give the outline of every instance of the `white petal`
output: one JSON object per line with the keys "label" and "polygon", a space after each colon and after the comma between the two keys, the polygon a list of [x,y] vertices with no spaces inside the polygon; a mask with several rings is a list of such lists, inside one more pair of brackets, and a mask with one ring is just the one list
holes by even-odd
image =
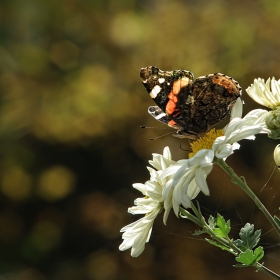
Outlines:
{"label": "white petal", "polygon": [[163,151],[163,157],[170,160],[172,159],[170,150],[168,146],[166,146]]}
{"label": "white petal", "polygon": [[163,218],[163,222],[165,226],[167,223],[167,219],[172,208],[172,195],[171,195],[170,199],[171,198],[170,202],[166,207],[165,205],[165,210]]}
{"label": "white petal", "polygon": [[187,192],[187,194],[190,199],[193,199],[199,194],[200,190],[200,189],[197,185],[195,179],[194,179],[190,182]]}
{"label": "white petal", "polygon": [[220,146],[224,144],[225,142],[225,136],[221,136],[217,138],[216,139],[213,144],[212,147],[212,149],[214,152],[218,150]]}
{"label": "white petal", "polygon": [[201,160],[200,162],[200,166],[204,167],[202,166],[212,165],[212,162],[214,158],[214,151],[212,150],[206,150],[207,152]]}
{"label": "white petal", "polygon": [[149,160],[149,164],[151,165],[158,170],[162,169],[161,168],[161,161],[162,155],[154,153],[151,155],[153,156],[153,160]]}
{"label": "white petal", "polygon": [[158,171],[157,171],[154,169],[150,167],[147,167],[147,168],[150,173],[150,175],[151,179],[149,180],[153,181],[157,181],[159,174],[158,176]]}
{"label": "white petal", "polygon": [[212,168],[211,166],[211,170],[204,170],[201,168],[198,169],[196,173],[195,178],[196,183],[199,187],[200,189],[205,195],[209,195],[210,194],[208,186],[206,181],[207,175],[211,172]]}
{"label": "white petal", "polygon": [[247,127],[243,128],[237,133],[232,134],[231,138],[230,136],[228,142],[231,143],[237,142],[243,139],[247,139],[247,137],[250,137],[254,135],[259,133],[262,130],[260,126],[254,125],[255,126]]}
{"label": "white petal", "polygon": [[269,108],[274,108],[280,105],[280,90],[279,81],[276,81],[274,77],[270,80],[270,77],[265,83],[263,79],[255,79],[253,84],[249,87],[246,90],[249,96],[256,101],[256,102]]}
{"label": "white petal", "polygon": [[147,195],[152,198],[153,198],[157,201],[160,201],[160,199],[156,199],[152,196],[156,196],[161,195],[162,191],[162,186],[157,183],[159,182],[154,182],[148,181],[145,183],[147,187]]}
{"label": "white petal", "polygon": [[121,232],[124,232],[122,236],[124,240],[120,246],[119,247],[120,250],[126,250],[130,248],[131,248],[131,256],[136,257],[143,252],[145,245],[146,242],[148,242],[151,234],[153,223],[155,218],[158,214],[160,210],[160,208],[158,208],[154,211],[135,222],[126,226],[121,229]]}
{"label": "white petal", "polygon": [[179,206],[180,202],[179,204],[177,200],[176,202],[175,196],[173,194],[172,200],[172,204],[174,212],[177,217],[179,216]]}
{"label": "white petal", "polygon": [[169,176],[173,175],[183,166],[179,165],[173,165],[163,171],[160,175],[159,177],[160,179],[165,178]]}
{"label": "white petal", "polygon": [[135,215],[136,214],[147,214],[153,211],[158,208],[158,203],[156,203],[153,205],[150,203],[146,204],[139,202],[139,204],[135,206],[129,207],[127,212]]}
{"label": "white petal", "polygon": [[255,109],[246,114],[243,119],[250,118],[248,117],[254,116],[258,118],[260,118],[263,114],[267,114],[267,110],[261,109]]}
{"label": "white petal", "polygon": [[139,183],[135,183],[131,186],[134,186],[132,187],[140,191],[143,195],[147,195],[147,186],[145,184]]}
{"label": "white petal", "polygon": [[236,150],[240,148],[240,144],[236,143],[233,143],[232,145],[232,149],[235,150]]}
{"label": "white petal", "polygon": [[181,201],[182,205],[186,208],[191,208],[191,199],[187,194],[187,193],[183,195],[181,199]]}
{"label": "white petal", "polygon": [[271,83],[272,92],[274,93],[276,100],[277,103],[280,104],[280,80],[276,81],[274,77],[273,76]]}
{"label": "white petal", "polygon": [[232,119],[237,117],[241,118],[242,117],[243,107],[243,100],[242,102],[241,98],[238,98],[233,106],[232,110],[231,111],[231,115],[230,120],[232,120]]}
{"label": "white petal", "polygon": [[220,159],[224,159],[231,155],[233,152],[233,146],[229,144],[225,144],[221,145],[217,150],[216,149],[215,156]]}
{"label": "white petal", "polygon": [[187,176],[182,177],[178,182],[174,189],[173,196],[174,196],[176,201],[180,206],[181,203],[184,207],[188,208],[191,207],[190,198],[188,194],[189,187],[191,182],[195,176],[197,168],[194,168],[188,172]]}

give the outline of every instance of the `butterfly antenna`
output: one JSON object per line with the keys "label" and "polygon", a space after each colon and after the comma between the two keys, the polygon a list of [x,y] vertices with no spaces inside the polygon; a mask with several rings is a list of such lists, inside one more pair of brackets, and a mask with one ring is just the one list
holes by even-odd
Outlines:
{"label": "butterfly antenna", "polygon": [[173,134],[173,131],[168,133],[152,138],[150,138],[150,140],[154,140],[168,135]]}
{"label": "butterfly antenna", "polygon": [[145,128],[150,129],[171,129],[167,127],[160,128],[162,127],[150,127],[144,126],[140,126],[140,128],[147,129]]}
{"label": "butterfly antenna", "polygon": [[[150,138],[150,140],[154,140],[165,136],[168,135],[175,133],[173,132],[175,131],[170,131],[172,132],[169,132],[165,134],[152,138]],[[171,129],[167,127],[160,128],[162,127],[154,127],[140,126],[140,128],[156,129],[165,129],[163,130],[167,129]]]}

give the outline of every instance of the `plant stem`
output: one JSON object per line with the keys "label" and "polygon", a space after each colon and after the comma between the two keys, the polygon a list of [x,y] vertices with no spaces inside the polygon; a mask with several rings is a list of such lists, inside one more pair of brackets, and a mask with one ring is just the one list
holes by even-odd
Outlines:
{"label": "plant stem", "polygon": [[256,205],[263,213],[279,234],[280,236],[280,229],[277,223],[259,199],[249,187],[246,183],[246,182],[236,175],[232,168],[231,168],[226,164],[224,160],[220,159],[215,159],[215,162],[231,177],[233,182],[236,184],[254,201]]}
{"label": "plant stem", "polygon": [[259,264],[259,271],[261,271],[275,279],[280,279],[280,276],[269,269],[261,264]]}

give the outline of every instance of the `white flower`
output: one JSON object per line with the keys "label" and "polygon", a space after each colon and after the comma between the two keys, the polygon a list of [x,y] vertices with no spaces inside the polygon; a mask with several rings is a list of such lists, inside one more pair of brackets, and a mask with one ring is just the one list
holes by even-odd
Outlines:
{"label": "white flower", "polygon": [[254,80],[254,84],[250,84],[252,85],[246,89],[247,92],[250,97],[258,103],[269,108],[274,109],[278,106],[280,106],[280,80],[276,81],[274,77],[270,80],[270,77],[265,83],[264,79],[259,78]]}
{"label": "white flower", "polygon": [[132,257],[136,257],[138,256],[144,251],[145,247],[145,243],[149,241],[151,233],[154,220],[161,209],[163,207],[157,207],[150,213],[137,221],[126,226],[121,229],[121,232],[124,232],[122,236],[124,240],[120,246],[119,245],[119,250],[123,251],[128,249],[131,248],[131,255]]}
{"label": "white flower", "polygon": [[265,120],[268,129],[270,130],[269,137],[275,139],[280,139],[280,80],[276,81],[274,77],[270,81],[270,77],[265,84],[264,80],[259,78],[254,80],[254,84],[247,88],[247,92],[250,96],[253,99],[260,104],[269,108],[272,109],[267,116]]}
{"label": "white flower", "polygon": [[145,216],[137,221],[126,226],[121,229],[122,234],[123,241],[119,248],[121,251],[131,248],[131,256],[136,257],[142,253],[145,247],[145,243],[149,241],[154,220],[162,209],[165,208],[164,219],[165,224],[172,205],[171,201],[168,203],[164,201],[162,195],[163,189],[169,178],[167,177],[163,178],[159,178],[160,174],[168,167],[175,163],[171,158],[171,154],[169,148],[165,147],[162,155],[157,154],[153,154],[153,160],[149,161],[149,162],[155,169],[147,167],[150,173],[150,180],[143,184],[139,183],[133,184],[133,187],[140,191],[144,196],[143,198],[139,198],[134,201],[135,206],[128,209],[128,212],[134,214],[145,214]]}
{"label": "white flower", "polygon": [[[206,195],[210,194],[206,179],[212,170],[213,166],[213,160],[216,158],[221,159],[225,159],[232,154],[234,150],[239,148],[240,146],[237,142],[243,139],[255,140],[255,134],[262,133],[269,133],[264,120],[268,112],[265,110],[258,109],[250,112],[243,118],[233,118],[224,130],[221,136],[216,137],[216,131],[210,131],[203,137],[196,141],[197,145],[193,145],[197,150],[191,158],[179,161],[165,170],[160,176],[160,178],[171,177],[171,178],[166,185],[163,194],[164,200],[168,198],[172,192],[172,201],[174,212],[178,216],[180,204],[187,208],[191,207],[191,200],[201,191]],[[212,137],[215,136],[213,140],[211,148],[202,148],[205,143],[209,145],[209,137]]]}
{"label": "white flower", "polygon": [[268,133],[270,132],[266,125],[265,120],[268,114],[267,110],[257,109],[251,111],[243,118],[236,118],[232,119],[225,129],[224,135],[217,138],[214,142],[212,148],[215,153],[215,157],[220,158],[226,158],[233,153],[233,150],[239,149],[240,145],[237,142],[243,139],[251,140],[255,140],[255,135],[261,133]]}
{"label": "white flower", "polygon": [[199,151],[198,151],[196,155],[190,159],[177,161],[177,163],[167,169],[162,173],[161,177],[170,176],[174,177],[169,181],[164,190],[163,195],[164,199],[172,195],[172,203],[174,212],[178,217],[179,210],[179,206],[182,205],[186,208],[191,208],[191,199],[194,199],[200,191],[200,190],[209,196],[209,190],[206,182],[206,178],[208,174],[212,171],[214,155],[213,150],[204,149]]}

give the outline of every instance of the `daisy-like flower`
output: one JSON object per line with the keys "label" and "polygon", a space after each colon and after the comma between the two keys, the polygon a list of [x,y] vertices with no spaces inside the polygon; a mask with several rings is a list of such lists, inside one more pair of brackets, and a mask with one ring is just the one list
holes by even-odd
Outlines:
{"label": "daisy-like flower", "polygon": [[128,212],[132,214],[145,214],[145,216],[138,220],[122,228],[120,232],[124,232],[122,236],[123,241],[119,248],[121,251],[131,248],[131,256],[136,257],[142,253],[145,247],[145,243],[149,241],[154,221],[157,216],[162,210],[163,208],[165,209],[164,218],[164,224],[166,222],[168,215],[172,206],[171,201],[168,203],[164,201],[162,196],[163,188],[170,178],[167,176],[164,178],[159,178],[160,174],[167,168],[176,162],[172,160],[170,151],[168,147],[163,150],[163,155],[153,154],[153,160],[149,161],[149,162],[154,168],[147,167],[150,173],[150,180],[143,184],[139,183],[133,184],[133,187],[140,191],[144,196],[143,198],[139,198],[134,201],[135,206],[128,209]]}
{"label": "daisy-like flower", "polygon": [[266,122],[267,126],[270,130],[269,137],[275,139],[280,139],[280,80],[276,81],[274,77],[271,79],[269,78],[266,82],[262,79],[259,78],[254,80],[254,84],[247,88],[246,90],[249,96],[258,103],[271,109],[273,109],[269,113],[266,118]]}
{"label": "daisy-like flower", "polygon": [[265,83],[264,79],[259,78],[254,80],[254,84],[251,84],[246,90],[249,96],[258,103],[262,105],[271,109],[275,109],[276,107],[280,106],[280,80],[276,81],[274,77],[271,79],[269,78]]}
{"label": "daisy-like flower", "polygon": [[197,194],[201,191],[206,195],[210,194],[206,179],[212,170],[215,158],[224,160],[234,152],[234,150],[239,149],[240,146],[237,142],[244,139],[254,140],[257,133],[268,133],[269,131],[266,126],[265,119],[268,113],[266,110],[257,109],[250,112],[243,118],[237,117],[232,119],[224,130],[211,130],[201,138],[191,144],[192,149],[192,153],[189,154],[189,159],[179,161],[165,170],[160,176],[160,178],[171,177],[166,186],[163,193],[163,198],[172,197],[172,201],[174,212],[178,217],[179,211],[179,205],[183,205],[186,209],[191,207],[191,199],[188,194]]}

